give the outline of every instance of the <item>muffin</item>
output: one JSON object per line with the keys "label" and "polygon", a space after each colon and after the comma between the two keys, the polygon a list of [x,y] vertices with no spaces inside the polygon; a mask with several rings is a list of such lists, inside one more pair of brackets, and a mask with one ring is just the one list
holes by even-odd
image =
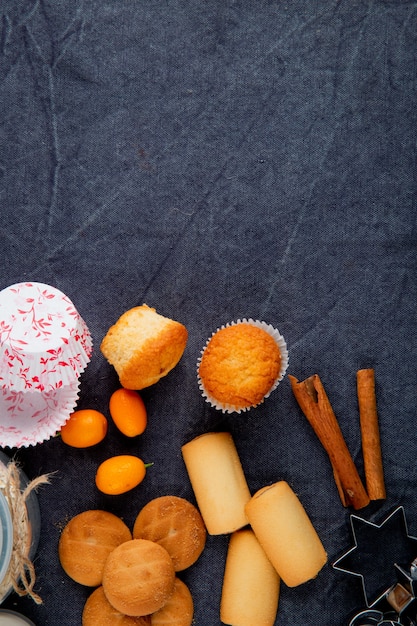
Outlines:
{"label": "muffin", "polygon": [[176,321],[158,314],[155,309],[144,304],[126,311],[108,331],[102,341],[100,348],[102,353],[109,363],[114,366],[122,386],[128,389],[139,390],[155,384],[175,367],[181,358],[185,349],[188,337],[188,332],[184,325]]}
{"label": "muffin", "polygon": [[198,363],[198,384],[205,399],[215,408],[227,413],[246,411],[262,403],[276,387],[285,375],[288,363],[288,354],[285,341],[278,331],[268,324],[250,319],[243,319],[223,326],[212,334],[201,354]]}

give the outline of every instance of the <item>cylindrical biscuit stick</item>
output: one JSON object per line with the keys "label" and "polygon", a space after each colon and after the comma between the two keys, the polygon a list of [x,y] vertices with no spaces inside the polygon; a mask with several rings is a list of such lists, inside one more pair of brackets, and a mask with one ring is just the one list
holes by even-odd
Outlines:
{"label": "cylindrical biscuit stick", "polygon": [[209,534],[214,535],[230,533],[248,524],[245,512],[245,506],[251,496],[236,448],[230,433],[221,432],[219,433],[207,433],[196,438],[182,446],[182,454],[200,511]]}
{"label": "cylindrical biscuit stick", "polygon": [[265,487],[257,492],[246,506],[246,513],[253,530],[262,547],[283,581],[287,586],[294,587],[315,577],[327,561],[327,554],[304,508],[296,495],[285,481],[280,481],[270,486]]}
{"label": "cylindrical biscuit stick", "polygon": [[222,591],[220,610],[221,621],[225,624],[236,626],[273,626],[275,622],[279,597],[280,579],[275,569],[270,562],[251,529],[241,529],[231,535],[227,555]]}

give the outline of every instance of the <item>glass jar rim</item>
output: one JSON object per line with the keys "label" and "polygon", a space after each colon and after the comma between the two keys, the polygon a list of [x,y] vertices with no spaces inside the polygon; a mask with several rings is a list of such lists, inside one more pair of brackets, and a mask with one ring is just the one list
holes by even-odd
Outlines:
{"label": "glass jar rim", "polygon": [[36,625],[28,618],[12,610],[6,609],[0,609],[0,617],[2,613],[4,615],[9,615],[13,618],[16,618],[12,621],[14,622],[18,622],[22,624],[26,624],[34,626]]}

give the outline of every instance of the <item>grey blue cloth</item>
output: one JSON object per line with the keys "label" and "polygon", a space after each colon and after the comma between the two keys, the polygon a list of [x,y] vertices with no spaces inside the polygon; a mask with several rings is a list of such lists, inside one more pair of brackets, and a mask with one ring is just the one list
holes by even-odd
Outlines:
{"label": "grey blue cloth", "polygon": [[[178,366],[156,385],[142,392],[149,412],[149,425],[143,436],[129,441],[110,423],[107,440],[93,449],[71,449],[57,437],[27,449],[3,450],[18,459],[29,478],[51,472],[51,484],[38,489],[43,527],[36,559],[36,589],[44,604],[12,594],[5,603],[42,626],[80,626],[83,606],[91,590],[72,582],[60,567],[57,549],[61,530],[70,518],[85,509],[104,508],[121,516],[131,528],[139,509],[151,498],[169,493],[195,500],[181,456],[181,444],[210,430],[229,430],[234,438],[251,491],[284,478],[301,499],[328,552],[329,562],[317,579],[293,589],[282,586],[276,626],[345,626],[353,613],[366,609],[360,579],[334,570],[331,565],[352,543],[350,511],[341,505],[327,456],[295,401],[287,377],[262,405],[248,413],[230,416],[210,408],[199,393],[195,365],[205,341],[218,326],[247,316],[275,325],[288,342],[290,373],[300,379],[319,373],[361,476],[363,469],[355,380],[358,368],[374,367],[387,497],[356,513],[378,524],[397,506],[404,506],[411,535],[417,535],[417,475],[416,90],[417,2],[402,0],[325,0],[321,2],[154,0],[3,0],[0,10],[0,198],[1,288],[27,279],[53,285],[69,296],[90,328],[94,343],[93,357],[81,380],[78,408],[96,408],[109,416],[108,399],[119,383],[116,373],[100,353],[100,342],[108,329],[126,309],[144,303],[185,324],[189,332],[188,346]],[[181,576],[194,597],[196,626],[220,626],[219,607],[228,536],[210,537],[199,561]],[[93,484],[97,465],[110,455],[131,452],[154,464],[141,486],[124,496],[112,498],[101,495]]]}

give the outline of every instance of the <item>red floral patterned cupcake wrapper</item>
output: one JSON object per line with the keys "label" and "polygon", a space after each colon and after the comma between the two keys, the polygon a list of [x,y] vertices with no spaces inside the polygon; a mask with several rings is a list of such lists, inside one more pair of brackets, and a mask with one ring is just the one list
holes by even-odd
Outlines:
{"label": "red floral patterned cupcake wrapper", "polygon": [[40,393],[35,391],[18,392],[14,390],[0,389],[0,447],[26,447],[37,444],[49,439],[57,433],[65,423],[75,408],[79,395],[79,381],[75,380],[71,384]]}
{"label": "red floral patterned cupcake wrapper", "polygon": [[77,380],[88,364],[92,351],[92,340],[87,326],[68,297],[56,288],[36,282],[14,284],[0,292],[0,388],[18,392],[29,391],[46,392],[69,386]]}

